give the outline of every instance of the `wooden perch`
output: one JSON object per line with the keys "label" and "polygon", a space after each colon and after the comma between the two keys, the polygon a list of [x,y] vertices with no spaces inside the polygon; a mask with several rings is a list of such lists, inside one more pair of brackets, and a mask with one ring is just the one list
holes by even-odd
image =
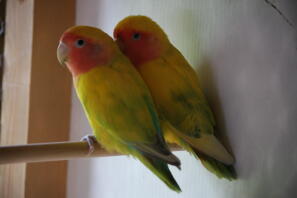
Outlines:
{"label": "wooden perch", "polygon": [[[105,156],[109,156],[120,155],[119,153],[109,153],[105,150],[97,143],[94,144],[95,150],[89,155],[89,147],[87,142],[82,141],[80,142],[63,142],[41,143],[21,145],[0,146],[0,164],[20,163],[51,161],[68,160],[76,158],[81,158]],[[179,150],[179,148],[175,145],[170,145],[171,150]]]}

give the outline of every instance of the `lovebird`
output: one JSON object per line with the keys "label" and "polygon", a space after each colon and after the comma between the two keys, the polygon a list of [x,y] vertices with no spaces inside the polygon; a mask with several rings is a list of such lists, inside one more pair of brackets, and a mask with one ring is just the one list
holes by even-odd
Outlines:
{"label": "lovebird", "polygon": [[233,166],[234,158],[225,148],[215,136],[215,120],[211,109],[202,91],[197,74],[184,57],[170,42],[166,34],[157,23],[148,17],[144,16],[128,16],[119,22],[114,29],[114,37],[122,52],[129,58],[144,80],[149,88],[157,108],[162,124],[166,141],[177,144],[200,160],[205,167],[220,178],[225,178],[231,181],[237,177]]}
{"label": "lovebird", "polygon": [[57,51],[57,56],[60,63],[66,65],[72,75],[75,89],[77,94],[97,141],[108,151],[114,151],[124,154],[133,156],[139,160],[158,177],[171,189],[180,193],[181,189],[168,168],[168,163],[180,168],[180,161],[168,148],[164,139],[163,134],[153,100],[147,87],[140,75],[132,65],[128,58],[122,54],[115,42],[109,35],[94,27],[86,26],[75,26],[68,29],[62,34]]}

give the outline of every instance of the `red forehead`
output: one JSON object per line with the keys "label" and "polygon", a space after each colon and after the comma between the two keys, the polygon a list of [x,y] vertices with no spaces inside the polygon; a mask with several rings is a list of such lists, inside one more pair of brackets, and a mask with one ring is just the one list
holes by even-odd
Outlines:
{"label": "red forehead", "polygon": [[83,39],[85,41],[89,43],[94,43],[94,40],[93,40],[89,38],[83,37],[85,36],[79,35],[71,32],[67,32],[63,34],[60,40],[61,41],[65,43],[66,44],[72,42],[73,42],[79,39]]}
{"label": "red forehead", "polygon": [[[123,30],[119,29],[114,32],[114,36],[117,40],[119,42],[117,42],[120,48],[125,55],[129,57],[132,62],[135,66],[138,66],[146,62],[156,58],[160,55],[160,51],[161,47],[159,42],[157,38],[152,34],[148,32],[140,31],[133,29],[125,29]],[[140,35],[139,39],[132,38],[134,37],[132,36],[136,33],[140,34]]]}
{"label": "red forehead", "polygon": [[117,39],[125,38],[126,39],[130,38],[132,39],[133,34],[137,33],[141,34],[141,37],[144,38],[151,36],[151,34],[147,32],[134,29],[116,29],[113,34],[114,38]]}

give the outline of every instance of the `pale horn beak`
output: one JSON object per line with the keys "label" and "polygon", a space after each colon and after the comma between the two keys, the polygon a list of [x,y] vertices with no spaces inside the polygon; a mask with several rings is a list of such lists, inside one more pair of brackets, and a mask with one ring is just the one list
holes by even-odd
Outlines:
{"label": "pale horn beak", "polygon": [[69,48],[62,42],[60,42],[57,49],[57,55],[58,61],[59,61],[61,65],[65,65],[65,63],[67,60],[68,55],[69,51]]}

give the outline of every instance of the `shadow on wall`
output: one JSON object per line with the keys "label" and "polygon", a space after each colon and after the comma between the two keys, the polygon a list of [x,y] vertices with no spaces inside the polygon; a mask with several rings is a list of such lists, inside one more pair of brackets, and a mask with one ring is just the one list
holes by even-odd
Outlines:
{"label": "shadow on wall", "polygon": [[174,14],[170,16],[172,21],[178,25],[168,27],[172,29],[165,29],[163,28],[165,32],[174,32],[173,36],[169,35],[168,36],[170,40],[179,50],[185,57],[188,61],[194,63],[193,65],[198,65],[195,67],[199,77],[200,77],[200,82],[204,91],[206,97],[215,116],[217,125],[216,130],[216,135],[222,142],[230,152],[234,155],[231,147],[229,135],[227,131],[225,121],[223,109],[219,95],[216,79],[211,62],[210,58],[202,58],[203,54],[203,42],[201,42],[201,32],[203,35],[205,29],[202,25],[203,15],[200,17],[195,16],[192,12],[194,10],[190,9],[181,8]]}
{"label": "shadow on wall", "polygon": [[[297,72],[296,61],[296,31],[283,22],[274,10],[259,2],[258,8],[253,8],[254,14],[249,10],[241,15],[242,19],[230,19],[230,23],[225,27],[227,32],[222,32],[221,43],[215,43],[215,49],[204,62],[197,69],[207,98],[215,114],[219,130],[223,135],[223,139],[230,139],[237,161],[236,167],[239,179],[247,181],[248,193],[254,197],[290,197],[297,194],[296,184],[297,180],[297,149],[296,145],[297,133],[297,97],[296,76]],[[295,16],[289,15],[294,20],[297,15],[295,11]],[[296,20],[292,22],[297,25]]]}
{"label": "shadow on wall", "polygon": [[[174,32],[175,39],[170,36],[172,35],[168,35],[171,42],[177,42],[181,41],[184,43],[178,43],[181,47],[185,46],[185,49],[178,47],[182,54],[187,56],[186,59],[190,62],[194,63],[198,67],[194,67],[200,78],[200,82],[209,103],[213,111],[216,118],[217,126],[216,131],[216,135],[223,143],[231,153],[233,153],[228,136],[228,132],[226,130],[224,115],[223,109],[220,100],[217,84],[212,67],[210,58],[203,58],[203,42],[201,42],[201,32],[204,31],[201,20],[203,16],[199,17],[195,17],[192,9],[180,8],[178,12],[171,16],[172,20],[179,26],[171,26],[170,32]],[[186,38],[192,38],[190,39],[184,39]]]}
{"label": "shadow on wall", "polygon": [[226,125],[224,115],[224,111],[222,107],[220,97],[218,91],[217,83],[215,79],[212,66],[209,59],[205,58],[199,67],[196,67],[196,72],[201,75],[199,75],[202,88],[212,110],[214,114],[216,121],[215,135],[218,137],[231,153],[234,154],[231,147],[229,138],[228,137],[228,133],[226,130]]}

